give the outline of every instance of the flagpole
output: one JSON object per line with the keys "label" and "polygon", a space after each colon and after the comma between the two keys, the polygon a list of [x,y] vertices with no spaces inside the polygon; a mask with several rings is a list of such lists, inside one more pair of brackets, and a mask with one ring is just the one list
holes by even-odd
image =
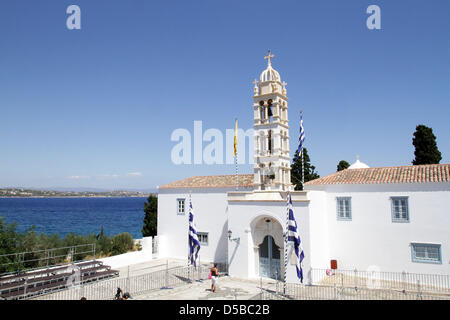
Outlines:
{"label": "flagpole", "polygon": [[[188,220],[188,266],[188,277],[186,278],[190,279],[190,275],[191,257],[191,252],[190,233],[190,214],[191,196],[191,191],[189,191],[189,203],[188,216],[187,214]],[[185,210],[186,208],[186,203],[185,205]]]}
{"label": "flagpole", "polygon": [[304,190],[304,181],[305,173],[304,158],[304,149],[303,147],[301,152],[302,164],[302,190]]}
{"label": "flagpole", "polygon": [[236,187],[236,191],[238,191],[238,168],[237,159],[238,155],[237,148],[237,118],[235,118],[235,133],[234,144],[235,168],[235,173]]}
{"label": "flagpole", "polygon": [[237,153],[236,151],[235,162],[235,175],[236,179],[235,177],[236,183],[236,191],[238,191],[238,172],[237,157]]}
{"label": "flagpole", "polygon": [[[304,159],[303,142],[302,144],[301,156],[302,162],[302,190],[304,190],[304,180],[305,172],[304,163]],[[302,111],[300,108],[300,118],[302,122]],[[302,126],[302,123],[301,124]]]}
{"label": "flagpole", "polygon": [[[283,290],[283,295],[286,296],[287,280],[287,276],[288,256],[288,247],[287,249],[288,241],[288,234],[289,214],[289,209],[287,206],[286,213],[286,224],[284,240],[284,271]],[[286,201],[287,199],[287,203],[289,203],[289,200],[290,194],[288,190]]]}

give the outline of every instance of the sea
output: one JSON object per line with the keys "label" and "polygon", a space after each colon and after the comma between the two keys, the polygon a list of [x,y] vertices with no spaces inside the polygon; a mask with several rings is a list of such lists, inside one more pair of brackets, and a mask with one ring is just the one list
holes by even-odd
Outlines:
{"label": "sea", "polygon": [[128,232],[136,239],[142,238],[142,230],[145,213],[143,209],[147,198],[141,197],[105,198],[93,198],[86,197],[82,198],[0,198],[0,214],[7,223],[17,222],[17,231],[23,232],[34,225],[37,233],[44,233],[49,235],[57,234],[61,237],[65,237],[69,233],[87,235],[91,233],[95,234],[99,234],[103,225],[105,234],[110,236],[124,232]]}

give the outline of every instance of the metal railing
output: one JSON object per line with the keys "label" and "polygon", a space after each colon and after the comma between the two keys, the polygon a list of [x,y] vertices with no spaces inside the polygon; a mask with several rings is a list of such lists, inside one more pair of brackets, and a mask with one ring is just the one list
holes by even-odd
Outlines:
{"label": "metal railing", "polygon": [[283,282],[276,281],[275,287],[265,288],[261,285],[261,291],[259,298],[263,300],[450,300],[450,275],[408,273],[372,271],[316,269],[311,269],[308,276],[311,283],[307,285],[292,283],[287,283],[286,288],[286,295],[283,291]]}
{"label": "metal railing", "polygon": [[401,272],[367,271],[349,270],[311,269],[311,284],[316,285],[334,286],[345,287],[360,288],[379,289],[401,291],[411,291],[437,293],[450,293],[450,275],[438,274],[425,274]]}
{"label": "metal railing", "polygon": [[0,278],[0,297],[8,300],[13,299],[28,299],[34,296],[46,294],[67,288],[72,287],[74,283],[82,284],[119,276],[118,270],[112,270],[109,266],[103,265],[103,262],[96,260],[91,260],[74,264],[56,267],[54,266],[34,272],[29,272],[19,275],[4,276]]}
{"label": "metal railing", "polygon": [[[96,253],[96,243],[88,244],[64,247],[40,250],[8,254],[0,255],[0,277],[9,275],[38,270],[44,268],[66,265],[84,260],[88,255],[95,259]],[[4,270],[11,270],[9,271],[2,271]]]}
{"label": "metal railing", "polygon": [[153,290],[170,289],[179,286],[190,284],[196,281],[200,281],[208,279],[210,269],[210,265],[199,265],[196,269],[192,266],[188,266],[169,268],[167,263],[166,269],[141,275],[104,280],[89,284],[84,284],[76,285],[68,289],[64,289],[59,291],[34,297],[33,299],[40,300],[79,300],[83,297],[89,300],[113,300],[118,287],[124,292],[128,292],[131,296],[144,294]]}
{"label": "metal railing", "polygon": [[[436,293],[436,294],[411,291],[403,291],[380,289],[356,288],[333,286],[307,286],[299,284],[293,284],[289,283],[287,286],[286,295],[283,294],[282,290],[270,290],[262,288],[259,299],[264,300],[450,300],[450,294]],[[284,287],[281,283],[278,287]]]}

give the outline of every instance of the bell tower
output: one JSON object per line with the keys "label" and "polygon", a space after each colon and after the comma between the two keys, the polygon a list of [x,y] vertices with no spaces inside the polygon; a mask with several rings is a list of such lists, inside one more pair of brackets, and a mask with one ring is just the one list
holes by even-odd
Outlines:
{"label": "bell tower", "polygon": [[268,54],[265,58],[268,62],[267,68],[261,73],[259,83],[255,78],[254,85],[253,105],[254,111],[254,136],[255,140],[254,161],[254,191],[286,191],[291,189],[290,168],[289,137],[287,94],[286,82],[282,82],[279,74],[276,70],[272,68],[271,61],[274,56],[269,50]]}

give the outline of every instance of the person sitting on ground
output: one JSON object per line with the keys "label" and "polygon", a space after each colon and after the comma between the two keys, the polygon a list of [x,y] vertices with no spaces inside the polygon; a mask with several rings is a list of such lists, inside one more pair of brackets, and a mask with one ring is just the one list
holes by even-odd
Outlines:
{"label": "person sitting on ground", "polygon": [[216,286],[218,281],[219,273],[217,268],[217,264],[214,264],[213,269],[212,267],[210,271],[211,273],[211,279],[212,283],[211,284],[211,291],[214,292],[216,291]]}
{"label": "person sitting on ground", "polygon": [[131,295],[127,292],[125,292],[122,297],[122,300],[126,300],[131,299]]}

